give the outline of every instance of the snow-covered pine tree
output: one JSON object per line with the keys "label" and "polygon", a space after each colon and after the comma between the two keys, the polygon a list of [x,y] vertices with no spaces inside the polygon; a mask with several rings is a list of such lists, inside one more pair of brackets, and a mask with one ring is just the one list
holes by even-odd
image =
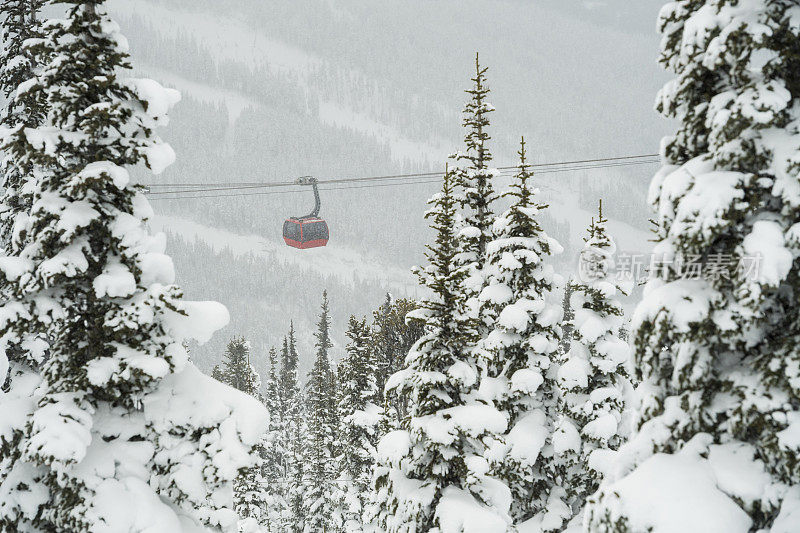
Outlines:
{"label": "snow-covered pine tree", "polygon": [[157,173],[173,160],[174,152],[154,134],[180,95],[151,81],[123,78],[129,69],[126,41],[99,1],[64,0],[66,18],[45,23],[36,58],[47,58],[22,91],[46,102],[47,114],[41,126],[19,129],[3,145],[11,164],[36,166],[35,176],[24,185],[32,200],[28,219],[14,221],[21,235],[18,250],[0,260],[0,271],[10,285],[9,298],[0,304],[0,347],[4,352],[29,333],[41,335],[50,345],[39,376],[28,375],[10,386],[19,402],[0,397],[0,409],[23,422],[26,431],[15,449],[0,448],[7,474],[0,481],[0,529],[7,531],[141,531],[158,527],[166,530],[235,528],[231,484],[239,470],[252,464],[251,450],[266,426],[266,413],[258,402],[203,375],[189,361],[182,341],[193,338],[202,342],[228,321],[227,311],[217,303],[184,301],[169,258],[164,253],[164,237],[148,235],[144,221],[153,214],[140,189],[131,183],[127,168],[139,164]]}
{"label": "snow-covered pine tree", "polygon": [[[411,348],[424,334],[422,322],[415,320],[406,320],[407,315],[419,307],[415,300],[405,299],[395,299],[388,293],[384,302],[373,314],[372,335],[373,352],[376,359],[377,368],[376,385],[382,395],[389,377],[403,367],[407,355]],[[384,420],[386,428],[398,429],[400,420],[406,415],[407,398],[393,396],[384,396],[384,410],[386,414]]]}
{"label": "snow-covered pine tree", "polygon": [[280,369],[278,362],[278,353],[274,346],[269,349],[269,374],[267,374],[267,382],[264,388],[264,405],[271,416],[264,448],[264,462],[262,466],[262,472],[271,495],[276,496],[284,475],[283,471],[283,451],[281,447],[280,437],[282,417],[280,411],[281,407],[280,394],[280,384],[278,380]]}
{"label": "snow-covered pine tree", "polygon": [[305,397],[307,433],[304,458],[305,488],[303,496],[303,507],[305,515],[305,529],[306,533],[337,530],[341,526],[336,518],[340,515],[337,482],[339,472],[337,452],[339,448],[338,439],[338,415],[330,411],[335,410],[337,395],[334,386],[335,382],[329,354],[329,350],[333,345],[330,338],[330,318],[327,292],[323,292],[323,299],[316,334],[316,356],[305,386]]}
{"label": "snow-covered pine tree", "polygon": [[260,378],[250,362],[250,344],[244,337],[234,337],[229,342],[223,355],[222,364],[220,371],[223,382],[238,390],[263,401],[263,398],[260,391]]}
{"label": "snow-covered pine tree", "polygon": [[286,506],[283,489],[285,482],[284,463],[284,452],[281,432],[283,427],[283,417],[281,412],[279,374],[280,370],[277,351],[272,346],[269,351],[269,371],[267,381],[265,385],[264,404],[270,414],[270,421],[266,435],[263,441],[262,475],[265,484],[264,489],[266,511],[262,514],[269,533],[283,532],[283,523]]}
{"label": "snow-covered pine tree", "polygon": [[[0,54],[0,89],[7,102],[0,117],[0,125],[8,134],[9,143],[27,127],[38,127],[43,120],[46,107],[41,94],[16,90],[33,77],[40,61],[36,51],[24,45],[40,35],[39,11],[41,7],[41,0],[4,0],[0,5],[3,16],[3,50]],[[4,349],[0,356],[0,402],[6,406],[15,403],[30,403],[38,378],[39,365],[44,360],[48,344],[46,336],[35,328],[25,331],[20,327],[20,335],[7,335],[2,338]],[[0,203],[0,261],[15,261],[7,258],[16,256],[24,243],[24,235],[18,231],[26,222],[32,199],[30,191],[23,191],[24,184],[33,177],[33,166],[30,161],[12,157],[3,157],[0,163],[3,191]],[[24,435],[27,420],[23,417],[15,420],[6,419],[0,427],[0,459],[6,459],[16,454]],[[0,298],[5,301],[13,297],[16,284],[0,275]],[[14,463],[7,460],[0,460],[0,479],[9,475]]]}
{"label": "snow-covered pine tree", "polygon": [[[41,37],[41,24],[39,12],[43,4],[43,0],[3,0],[0,4],[0,10],[3,14],[3,50],[0,54],[0,90],[8,102],[0,115],[0,127],[7,130],[3,148],[7,150],[24,134],[24,129],[39,127],[44,119],[47,105],[41,91],[30,91],[24,90],[44,60],[45,48],[33,46],[34,40]],[[31,190],[24,190],[24,184],[33,177],[34,166],[30,159],[18,157],[3,157],[0,163],[3,191],[0,201],[0,253],[4,256],[16,256],[24,244],[25,234],[20,232],[26,222],[32,201]],[[6,354],[0,368],[0,386],[6,381],[6,359],[10,359],[12,373],[25,372],[36,369],[43,359],[48,340],[34,333],[18,339],[5,338]],[[0,294],[13,294],[14,286],[0,276]]]}
{"label": "snow-covered pine tree", "polygon": [[583,508],[586,498],[597,490],[602,475],[592,466],[609,456],[607,450],[616,450],[630,434],[628,408],[632,390],[628,377],[630,373],[630,352],[627,342],[620,338],[620,329],[624,322],[624,312],[619,297],[624,294],[615,278],[614,263],[616,244],[607,230],[601,202],[598,209],[598,217],[592,221],[581,255],[578,275],[572,283],[571,306],[573,313],[571,345],[558,371],[559,401],[559,418],[553,438],[554,457],[551,466],[567,492],[567,501],[574,514],[578,515]]}
{"label": "snow-covered pine tree", "polygon": [[544,232],[539,221],[540,213],[547,206],[536,201],[530,181],[532,177],[526,158],[525,142],[522,138],[519,154],[520,158],[519,168],[507,196],[512,199],[510,207],[494,221],[493,238],[487,245],[486,286],[480,295],[485,312],[494,328],[483,341],[482,351],[488,355],[488,375],[483,378],[482,388],[492,395],[493,402],[508,419],[508,431],[501,436],[500,443],[505,450],[493,468],[510,489],[512,496],[511,514],[516,524],[529,520],[536,520],[543,532],[557,530],[568,515],[563,499],[565,490],[547,474],[546,467],[552,456],[550,441],[555,419],[555,377],[554,370],[561,333],[560,324],[563,313],[561,306],[550,301],[551,294],[557,287],[553,267],[548,261],[551,255],[563,252],[559,243]]}
{"label": "snow-covered pine tree", "polygon": [[798,177],[800,170],[800,27],[797,23],[797,3],[780,0],[749,1],[695,0],[669,3],[661,10],[659,25],[662,36],[661,64],[676,76],[662,89],[656,105],[663,115],[681,121],[676,135],[664,139],[662,153],[666,164],[652,182],[649,198],[657,213],[657,243],[654,253],[658,262],[631,323],[636,366],[644,381],[638,388],[638,431],[620,451],[620,460],[586,512],[591,531],[691,531],[741,533],[751,531],[788,532],[797,530],[800,500],[800,370],[798,297],[800,286],[798,273],[800,205]]}
{"label": "snow-covered pine tree", "polygon": [[361,322],[351,315],[346,334],[349,340],[345,355],[338,368],[339,380],[339,418],[341,422],[340,437],[342,452],[340,464],[343,492],[343,525],[346,532],[361,531],[364,512],[369,492],[372,468],[375,462],[376,447],[383,416],[382,395],[377,386],[378,367],[372,348],[371,331],[364,318]]}
{"label": "snow-covered pine tree", "polygon": [[493,158],[487,144],[490,139],[487,129],[490,124],[488,114],[495,109],[487,100],[490,90],[487,85],[486,76],[487,68],[480,65],[478,53],[475,56],[476,75],[472,79],[474,86],[465,92],[471,96],[464,109],[463,125],[467,130],[465,138],[466,151],[454,154],[451,158],[460,163],[465,161],[466,166],[458,167],[455,173],[458,185],[463,189],[459,201],[461,207],[466,209],[464,225],[461,229],[462,238],[466,244],[462,252],[472,254],[467,260],[474,262],[477,268],[483,265],[487,243],[492,239],[492,225],[494,218],[492,204],[498,198],[493,186],[493,181],[496,171],[488,166]]}
{"label": "snow-covered pine tree", "polygon": [[446,171],[442,191],[430,200],[431,210],[426,214],[436,235],[434,243],[428,246],[429,267],[417,270],[421,282],[431,294],[412,315],[425,322],[426,333],[409,353],[404,369],[394,374],[387,385],[388,390],[409,398],[409,415],[403,421],[403,429],[391,432],[382,438],[378,447],[380,464],[375,473],[375,500],[378,504],[375,520],[376,530],[392,532],[429,531],[436,528],[443,533],[461,532],[467,522],[474,531],[504,531],[509,523],[508,508],[510,497],[508,488],[488,473],[489,465],[484,455],[487,437],[506,430],[505,416],[480,399],[477,394],[478,372],[474,359],[467,351],[462,333],[463,285],[464,270],[454,266],[454,259],[459,250],[455,229],[458,223],[453,174]]}
{"label": "snow-covered pine tree", "polygon": [[211,377],[220,382],[224,382],[224,376],[222,371],[219,365],[215,365],[212,370]]}
{"label": "snow-covered pine tree", "polygon": [[487,100],[490,90],[487,85],[486,76],[487,68],[480,65],[478,53],[475,62],[476,72],[472,88],[466,91],[470,96],[463,113],[463,125],[467,131],[465,138],[465,151],[457,153],[450,157],[458,164],[454,174],[461,193],[457,196],[464,218],[458,229],[459,249],[454,258],[456,265],[464,271],[463,290],[465,297],[461,313],[470,320],[464,320],[460,331],[467,345],[480,347],[479,341],[485,337],[491,329],[490,314],[484,313],[479,295],[487,283],[483,269],[486,258],[486,247],[492,238],[492,225],[494,221],[493,203],[498,199],[494,189],[493,180],[497,170],[488,167],[493,157],[487,144],[490,139],[488,128],[490,123],[488,114],[495,109]]}
{"label": "snow-covered pine tree", "polygon": [[372,334],[373,338],[373,350],[377,363],[377,384],[382,389],[389,377],[401,367],[405,354],[398,362],[398,340],[393,321],[392,313],[395,303],[391,294],[387,293],[383,302],[373,314]]}
{"label": "snow-covered pine tree", "polygon": [[[255,533],[261,529],[261,525],[266,526],[268,520],[266,504],[268,497],[266,481],[263,477],[264,459],[268,444],[269,434],[265,432],[255,450],[258,458],[253,465],[239,474],[234,483],[234,503],[241,521],[238,529],[247,533]],[[250,363],[250,344],[244,337],[234,337],[228,344],[224,353],[220,373],[222,382],[264,403],[264,399],[261,393],[261,378]]]}
{"label": "snow-covered pine tree", "polygon": [[279,376],[280,432],[280,448],[283,458],[283,481],[281,489],[287,508],[283,523],[284,531],[292,533],[301,533],[304,529],[305,516],[303,505],[306,484],[304,480],[305,475],[304,454],[306,447],[306,433],[304,399],[300,389],[298,370],[298,357],[293,323],[291,323],[288,338],[284,338],[281,354],[281,368]]}
{"label": "snow-covered pine tree", "polygon": [[564,287],[564,295],[562,301],[563,318],[561,323],[562,329],[562,337],[560,347],[561,353],[567,353],[570,347],[573,329],[574,311],[571,302],[571,298],[574,287],[572,280],[567,280]]}
{"label": "snow-covered pine tree", "polygon": [[45,0],[1,0],[0,11],[3,15],[2,27],[3,49],[0,55],[0,88],[7,101],[0,120],[4,126],[11,128],[20,125],[27,127],[38,127],[45,118],[46,106],[43,95],[39,92],[23,90],[17,94],[18,88],[24,83],[28,83],[35,75],[42,62],[48,58],[39,56],[39,52],[46,52],[45,48],[39,47],[34,40],[42,37],[40,12]]}

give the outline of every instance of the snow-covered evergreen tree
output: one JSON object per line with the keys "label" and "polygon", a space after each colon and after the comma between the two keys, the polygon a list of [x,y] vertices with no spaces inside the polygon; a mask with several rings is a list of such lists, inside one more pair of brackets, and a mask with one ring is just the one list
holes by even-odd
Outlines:
{"label": "snow-covered evergreen tree", "polygon": [[250,361],[250,344],[244,337],[235,337],[229,342],[223,355],[222,366],[220,369],[220,376],[224,383],[260,400],[263,402],[263,398],[260,391],[261,384],[259,375],[254,369]]}
{"label": "snow-covered evergreen tree", "polygon": [[[377,369],[376,384],[379,391],[384,391],[386,383],[390,376],[402,368],[406,357],[411,348],[424,333],[422,322],[415,320],[406,320],[407,315],[419,307],[415,300],[405,299],[395,299],[388,293],[383,304],[373,313],[372,336],[373,353],[376,359]],[[406,415],[407,398],[392,396],[384,396],[384,409],[386,413],[384,420],[386,428],[398,429],[400,420]]]}
{"label": "snow-covered evergreen tree", "polygon": [[564,293],[562,301],[563,318],[561,323],[562,329],[562,337],[560,347],[560,351],[564,354],[568,352],[571,344],[572,334],[574,327],[574,310],[572,307],[571,298],[574,288],[573,280],[567,280],[564,287]]}
{"label": "snow-covered evergreen tree", "polygon": [[563,314],[561,306],[550,301],[552,291],[557,288],[553,267],[548,261],[551,255],[562,252],[561,245],[544,232],[539,221],[540,213],[547,206],[536,201],[523,139],[521,143],[519,169],[507,195],[513,200],[508,210],[496,218],[493,227],[493,239],[487,246],[486,286],[481,293],[482,305],[494,328],[483,341],[482,351],[487,354],[489,370],[480,386],[508,419],[508,431],[501,436],[500,445],[506,448],[494,468],[512,492],[512,516],[517,524],[529,519],[536,519],[544,532],[559,529],[566,515],[563,488],[549,476],[545,467],[552,460],[551,435],[554,428],[556,390],[554,368],[561,332],[559,325]]}
{"label": "snow-covered evergreen tree", "polygon": [[283,499],[287,507],[283,523],[284,531],[292,533],[300,533],[304,530],[305,514],[303,507],[303,501],[306,485],[304,481],[305,472],[304,455],[306,447],[306,435],[304,399],[300,389],[298,370],[298,354],[296,348],[296,341],[293,324],[291,323],[288,338],[284,338],[281,354],[281,367],[279,377],[280,433],[279,434],[280,442],[279,446],[283,459],[283,481],[281,485]]}
{"label": "snow-covered evergreen tree", "polygon": [[332,412],[336,407],[337,394],[334,388],[335,380],[328,350],[333,346],[330,337],[330,317],[327,293],[323,291],[323,298],[316,336],[316,356],[305,387],[305,397],[307,430],[304,459],[304,479],[307,483],[303,495],[303,507],[305,515],[305,532],[332,531],[339,527],[337,517],[340,516],[338,496],[339,492],[336,483],[339,473],[337,452],[339,448],[338,437],[338,414]]}
{"label": "snow-covered evergreen tree", "polygon": [[572,282],[571,307],[574,315],[573,322],[572,341],[557,374],[559,389],[559,418],[553,439],[554,457],[552,468],[567,490],[567,503],[576,515],[581,511],[587,497],[597,490],[601,475],[592,465],[608,456],[607,450],[616,450],[629,435],[627,406],[631,393],[631,387],[628,377],[630,373],[630,354],[627,342],[620,338],[620,329],[624,322],[624,311],[619,298],[623,293],[615,276],[614,266],[615,242],[607,230],[601,202],[597,219],[593,219],[581,256],[578,277]]}
{"label": "snow-covered evergreen tree", "polygon": [[35,40],[42,37],[40,12],[45,0],[1,0],[0,11],[3,15],[2,28],[3,50],[0,54],[0,89],[7,101],[0,120],[4,126],[12,128],[16,126],[35,127],[39,126],[45,118],[46,106],[42,92],[25,90],[26,85],[22,86],[23,90],[16,92],[23,83],[27,84],[36,74],[41,65],[47,58],[40,55],[49,49],[39,46]]}
{"label": "snow-covered evergreen tree", "polygon": [[486,283],[484,268],[487,244],[492,238],[492,227],[495,216],[492,204],[498,199],[492,182],[497,170],[488,167],[493,158],[487,143],[491,139],[488,132],[489,114],[495,109],[487,100],[490,90],[487,85],[486,74],[488,69],[480,65],[477,53],[475,62],[476,74],[472,79],[474,86],[465,92],[471,96],[463,111],[463,125],[466,130],[464,152],[458,152],[451,157],[458,165],[454,173],[459,189],[457,196],[463,212],[463,221],[459,222],[458,235],[459,249],[454,258],[454,262],[463,272],[463,308],[461,312],[465,318],[462,322],[461,333],[466,343],[475,347],[481,347],[480,340],[484,338],[492,328],[491,315],[484,312],[479,296]]}
{"label": "snow-covered evergreen tree", "polygon": [[269,353],[269,371],[265,387],[264,404],[270,414],[270,421],[267,432],[263,440],[262,459],[262,468],[261,472],[264,484],[263,490],[265,495],[265,511],[262,515],[266,528],[270,533],[283,531],[283,523],[286,506],[283,489],[285,482],[284,463],[281,433],[283,426],[283,417],[280,411],[280,385],[278,377],[280,370],[277,351],[271,346]]}
{"label": "snow-covered evergreen tree", "polygon": [[662,142],[665,165],[652,182],[649,198],[657,213],[656,267],[631,323],[635,365],[644,382],[638,387],[638,431],[621,449],[620,458],[587,511],[591,531],[695,531],[735,533],[753,531],[796,532],[800,510],[800,372],[798,296],[800,288],[798,272],[800,205],[800,87],[798,83],[800,30],[797,3],[780,0],[741,1],[695,0],[668,3],[661,11],[659,25],[662,36],[661,63],[676,76],[660,93],[656,107],[667,117],[680,121],[678,132]]}
{"label": "snow-covered evergreen tree", "polygon": [[[47,48],[32,45],[42,34],[39,11],[44,3],[40,0],[4,0],[0,5],[0,10],[3,14],[3,50],[0,54],[0,90],[7,101],[0,117],[0,127],[7,129],[5,141],[1,145],[7,152],[24,134],[24,129],[39,127],[44,119],[47,103],[42,92],[25,90],[46,58]],[[32,201],[32,190],[24,190],[24,185],[33,177],[34,165],[30,158],[5,156],[0,162],[3,192],[0,202],[0,253],[5,256],[18,256],[26,235],[22,231],[27,221]],[[46,338],[32,331],[21,339],[6,338],[6,358],[10,360],[13,372],[35,370],[43,359],[47,344]],[[14,284],[0,277],[0,293],[10,296],[14,291]],[[0,365],[0,380],[6,381],[5,363]]]}
{"label": "snow-covered evergreen tree", "polygon": [[[253,465],[242,472],[234,481],[234,503],[240,519],[240,530],[247,533],[253,533],[266,528],[268,517],[266,506],[268,495],[267,481],[263,478],[264,468],[264,457],[269,444],[269,433],[265,432],[255,450],[257,459]],[[242,337],[236,337],[229,342],[223,356],[222,367],[219,372],[222,382],[264,403],[264,399],[260,391],[261,387],[261,378],[250,363],[250,343]]]}
{"label": "snow-covered evergreen tree", "polygon": [[493,185],[493,179],[497,171],[489,167],[493,157],[486,143],[490,140],[488,129],[490,123],[488,114],[495,109],[487,100],[490,90],[487,85],[486,76],[487,68],[480,65],[478,55],[476,54],[476,75],[472,79],[474,86],[465,92],[471,96],[465,107],[463,125],[467,131],[465,138],[466,151],[456,153],[451,157],[458,163],[466,164],[457,168],[455,174],[458,185],[462,188],[459,203],[466,211],[461,236],[465,243],[463,253],[469,255],[463,260],[473,262],[476,269],[483,265],[487,244],[492,238],[492,227],[494,216],[492,205],[497,198]]}
{"label": "snow-covered evergreen tree", "polygon": [[453,264],[459,248],[454,229],[458,223],[453,175],[448,171],[445,175],[442,191],[430,200],[431,210],[426,214],[436,234],[435,242],[428,247],[429,266],[418,271],[421,282],[432,293],[414,314],[425,322],[426,333],[408,354],[405,368],[392,376],[386,387],[409,399],[409,415],[403,422],[403,429],[391,432],[381,439],[378,448],[380,464],[376,470],[375,497],[378,507],[375,525],[379,531],[400,532],[437,530],[444,533],[461,532],[467,522],[474,531],[504,531],[510,521],[507,514],[510,497],[508,488],[489,474],[489,464],[484,455],[488,437],[506,430],[505,416],[478,396],[478,367],[464,343],[461,311],[464,306],[463,270]]}
{"label": "snow-covered evergreen tree", "polygon": [[211,377],[220,382],[224,382],[224,376],[222,371],[218,364],[214,366],[212,370]]}
{"label": "snow-covered evergreen tree", "polygon": [[[0,447],[4,475],[0,482],[0,528],[5,531],[126,531],[200,529],[231,529],[236,523],[231,486],[239,470],[253,463],[251,451],[266,426],[266,415],[259,403],[201,374],[189,361],[182,341],[192,338],[202,342],[228,321],[227,311],[218,303],[185,301],[176,285],[171,261],[164,253],[164,236],[149,236],[144,221],[153,214],[140,189],[131,183],[127,168],[139,164],[157,173],[172,161],[175,153],[154,134],[179,96],[150,80],[124,78],[129,69],[126,42],[100,2],[63,1],[67,18],[46,22],[36,57],[46,59],[21,91],[46,104],[47,113],[41,125],[16,129],[3,145],[11,165],[31,165],[37,172],[23,185],[31,199],[29,214],[14,221],[20,244],[0,261],[0,271],[9,284],[8,299],[0,303],[0,347],[6,354],[31,334],[40,335],[50,346],[38,372],[16,376],[0,399],[0,412],[15,413],[11,425],[25,430],[14,448]],[[5,417],[0,434],[8,435]]]}
{"label": "snow-covered evergreen tree", "polygon": [[349,340],[345,355],[339,366],[339,417],[341,421],[340,438],[342,449],[340,464],[343,492],[342,498],[344,530],[348,532],[361,531],[363,516],[368,496],[372,468],[375,462],[376,447],[383,416],[381,391],[377,388],[378,366],[372,348],[371,332],[365,318],[360,321],[351,316],[346,334]]}

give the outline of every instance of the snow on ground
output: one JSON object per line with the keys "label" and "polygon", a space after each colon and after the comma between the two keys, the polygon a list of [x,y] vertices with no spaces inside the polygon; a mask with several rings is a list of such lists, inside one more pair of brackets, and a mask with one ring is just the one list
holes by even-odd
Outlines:
{"label": "snow on ground", "polygon": [[237,92],[215,87],[208,84],[187,79],[173,72],[162,69],[144,64],[146,65],[137,65],[137,69],[149,77],[157,80],[166,87],[174,88],[180,91],[182,95],[188,96],[205,104],[216,104],[223,105],[227,108],[230,127],[236,122],[246,108],[251,107],[259,107],[260,103]]}
{"label": "snow on ground", "polygon": [[309,70],[321,65],[321,60],[297,48],[271,39],[233,18],[222,18],[213,14],[200,11],[191,11],[177,10],[161,3],[145,0],[113,0],[109,3],[111,16],[138,17],[145,18],[152,27],[165,35],[176,35],[182,33],[198,39],[212,54],[217,61],[244,63],[251,67],[268,65],[272,68],[284,72],[298,74],[306,74]]}
{"label": "snow on ground", "polygon": [[320,272],[328,276],[334,276],[346,283],[360,279],[380,282],[411,295],[415,295],[419,289],[411,273],[405,269],[383,264],[376,258],[368,257],[331,242],[327,247],[305,250],[298,250],[287,246],[282,242],[273,241],[258,235],[242,235],[204,225],[184,218],[167,216],[154,216],[149,223],[152,231],[161,231],[177,235],[190,242],[198,240],[205,243],[218,253],[226,248],[237,257],[251,254],[255,257],[279,261],[284,264],[292,264],[304,269]]}
{"label": "snow on ground", "polygon": [[[549,206],[546,212],[560,223],[567,221],[570,225],[570,243],[561,243],[564,248],[573,252],[579,252],[583,247],[586,230],[592,218],[597,215],[596,211],[590,211],[578,207],[579,201],[575,193],[570,193],[562,189],[543,188],[543,199]],[[608,233],[613,236],[617,244],[617,249],[620,253],[635,254],[649,254],[652,250],[654,244],[650,241],[653,237],[652,233],[644,229],[637,228],[626,223],[612,219],[607,223]],[[647,225],[647,220],[642,220],[643,225]],[[649,256],[645,259],[649,261]]]}
{"label": "snow on ground", "polygon": [[396,161],[408,160],[427,161],[444,161],[453,149],[443,140],[437,140],[434,144],[414,141],[405,137],[396,129],[381,123],[364,114],[358,113],[346,107],[329,101],[320,103],[319,112],[319,118],[324,124],[347,128],[370,135],[375,135],[379,141],[387,143],[391,150],[392,156]]}

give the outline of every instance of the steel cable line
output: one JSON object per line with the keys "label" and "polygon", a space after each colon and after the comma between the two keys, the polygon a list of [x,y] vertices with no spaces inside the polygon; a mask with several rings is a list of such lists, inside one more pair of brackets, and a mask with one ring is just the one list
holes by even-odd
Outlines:
{"label": "steel cable line", "polygon": [[[646,154],[635,156],[625,156],[557,162],[530,164],[525,166],[529,168],[543,168],[555,166],[559,166],[620,161],[649,158],[659,158],[658,154]],[[297,184],[293,181],[291,182],[233,182],[227,183],[213,182],[180,184],[182,183],[157,183],[146,185],[150,187],[199,187],[219,185],[224,186],[284,186]],[[319,182],[321,183],[370,181],[407,178],[440,176],[442,171],[433,172],[360,177],[332,179]],[[518,165],[494,168],[501,171],[518,169]]]}
{"label": "steel cable line", "polygon": [[[270,183],[246,185],[241,186],[234,184],[222,184],[218,187],[211,187],[204,189],[199,189],[189,188],[165,191],[157,191],[149,192],[150,195],[183,193],[225,191],[232,190],[240,190],[264,188],[272,188],[299,185],[295,182],[283,182],[281,183]],[[659,163],[655,160],[646,160],[642,161],[632,161],[593,165],[586,165],[552,168],[536,171],[533,173],[537,175],[578,170],[630,166]],[[360,179],[340,179],[336,180],[325,180],[318,183],[321,185],[357,182]],[[513,171],[517,171],[520,167],[503,167],[503,169],[496,169],[499,175],[504,176],[512,175]],[[440,177],[443,173],[441,172],[413,175],[402,175],[403,178],[411,177],[415,178],[422,177]]]}
{"label": "steel cable line", "polygon": [[[163,183],[143,184],[148,187],[174,187],[178,188],[201,187],[209,187],[218,186],[227,188],[236,187],[246,188],[269,187],[278,187],[296,185],[296,181],[290,182],[241,182],[221,183],[217,182],[197,183]],[[543,163],[527,165],[531,169],[561,166],[587,165],[592,163],[621,162],[635,160],[656,158],[658,154],[646,154],[646,155],[614,157],[557,162]],[[318,183],[340,183],[405,179],[421,177],[432,177],[442,175],[440,171],[422,173],[386,175],[378,176],[357,177],[322,180]],[[499,167],[495,170],[501,171],[518,169],[516,165],[512,166]]]}
{"label": "steel cable line", "polygon": [[[196,193],[208,192],[231,191],[282,187],[289,186],[298,186],[295,182],[277,184],[268,184],[245,186],[237,186],[215,187],[204,189],[185,189],[149,192],[148,195],[153,199],[209,198],[214,197],[263,195],[301,192],[306,189],[300,189],[272,192],[246,192],[235,194],[211,194],[201,195]],[[440,182],[441,171],[420,176],[436,176],[436,179],[425,180],[417,177],[412,181],[398,182],[382,184],[366,184],[354,187],[326,187],[323,185],[330,184],[335,185],[354,182],[350,179],[336,180],[328,180],[320,182],[320,190],[336,190],[422,184]],[[634,166],[646,164],[655,164],[660,161],[646,160],[644,161],[631,161],[598,165],[586,165],[556,168],[549,168],[535,172],[534,175],[539,175],[607,168]],[[508,167],[504,170],[499,169],[498,176],[507,177],[513,175],[512,170],[516,170],[520,167]]]}

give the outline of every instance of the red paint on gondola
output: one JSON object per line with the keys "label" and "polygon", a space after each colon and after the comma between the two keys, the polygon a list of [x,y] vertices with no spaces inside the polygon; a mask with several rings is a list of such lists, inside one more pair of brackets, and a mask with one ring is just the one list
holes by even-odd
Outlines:
{"label": "red paint on gondola", "polygon": [[329,231],[326,222],[320,218],[290,218],[285,221],[283,234],[284,242],[289,246],[300,249],[307,249],[326,246],[329,239]]}
{"label": "red paint on gondola", "polygon": [[300,242],[285,238],[284,239],[285,243],[290,246],[300,249],[306,249],[326,246],[328,241],[327,239],[321,239],[312,241],[304,242]]}

